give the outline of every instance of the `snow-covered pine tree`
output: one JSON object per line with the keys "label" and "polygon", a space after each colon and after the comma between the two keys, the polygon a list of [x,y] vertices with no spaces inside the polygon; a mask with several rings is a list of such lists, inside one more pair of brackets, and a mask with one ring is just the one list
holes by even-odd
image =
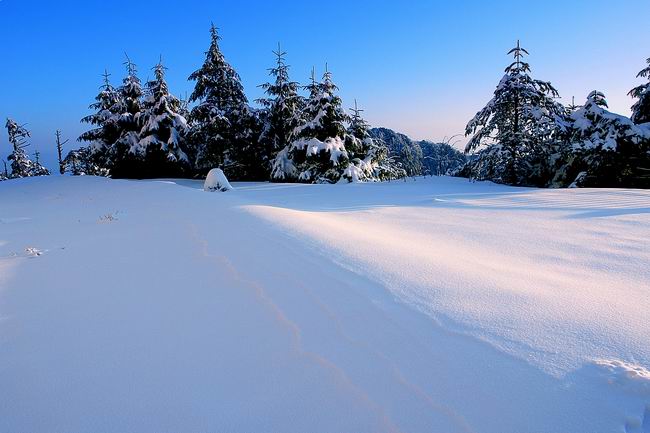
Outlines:
{"label": "snow-covered pine tree", "polygon": [[569,114],[574,112],[581,107],[575,103],[575,96],[572,96],[571,101],[571,103],[566,107],[567,111]]}
{"label": "snow-covered pine tree", "polygon": [[301,111],[305,100],[298,94],[299,83],[291,81],[289,75],[289,66],[285,61],[286,52],[282,51],[279,43],[278,50],[273,52],[276,56],[276,66],[269,69],[269,75],[274,78],[273,82],[268,82],[259,86],[264,90],[266,97],[256,100],[263,108],[261,114],[263,126],[259,141],[264,152],[261,156],[261,163],[270,168],[271,163],[280,151],[293,141],[293,132],[301,123]]}
{"label": "snow-covered pine tree", "polygon": [[370,135],[370,126],[366,120],[362,117],[363,110],[358,108],[357,101],[355,100],[354,108],[350,108],[351,114],[349,120],[349,124],[345,138],[345,144],[350,163],[343,173],[343,178],[351,182],[388,180],[393,179],[398,177],[400,173],[395,165],[393,160],[388,158],[388,148],[381,140],[373,139]]}
{"label": "snow-covered pine tree", "polygon": [[210,168],[222,167],[229,178],[239,179],[257,176],[256,172],[265,169],[256,161],[258,149],[254,148],[257,140],[255,134],[256,118],[251,111],[238,74],[226,60],[219,46],[220,37],[217,29],[213,24],[210,30],[211,42],[203,65],[189,76],[189,80],[196,82],[194,90],[190,96],[189,101],[198,103],[190,112],[190,132],[191,154],[195,167],[202,173],[206,173]]}
{"label": "snow-covered pine tree", "polygon": [[322,80],[319,84],[313,80],[311,85],[306,88],[311,92],[302,114],[304,123],[294,130],[294,141],[279,152],[273,164],[272,179],[277,180],[291,180],[309,183],[333,183],[340,180],[349,163],[349,156],[345,147],[346,123],[349,117],[341,107],[341,100],[337,93],[338,89],[332,80],[332,74],[327,69]]}
{"label": "snow-covered pine tree", "polygon": [[646,61],[648,66],[642,70],[637,74],[637,78],[643,78],[647,79],[647,82],[632,89],[628,94],[633,98],[637,99],[636,103],[632,106],[632,114],[631,119],[634,123],[639,124],[650,122],[650,57]]}
{"label": "snow-covered pine tree", "polygon": [[134,159],[131,149],[140,141],[139,133],[141,126],[137,120],[142,110],[142,99],[144,94],[141,81],[138,76],[136,64],[125,54],[126,58],[124,63],[127,73],[118,89],[118,101],[115,111],[117,112],[118,138],[110,148],[108,154],[107,162],[99,165],[104,168],[109,168],[112,177],[138,177],[137,171],[140,163]]}
{"label": "snow-covered pine tree", "polygon": [[92,151],[89,147],[81,147],[81,148],[70,151],[62,161],[64,170],[75,176],[85,175],[94,176],[101,176],[105,177],[109,175],[109,170],[100,166],[94,162]]}
{"label": "snow-covered pine tree", "polygon": [[7,158],[11,163],[11,178],[17,178],[50,175],[49,171],[38,162],[32,161],[29,157],[25,149],[29,145],[26,140],[30,135],[29,131],[22,125],[20,125],[11,119],[7,118],[6,125],[8,133],[9,142],[12,146],[13,151]]}
{"label": "snow-covered pine tree", "polygon": [[190,114],[189,103],[189,99],[186,91],[185,96],[179,99],[180,101],[180,107],[178,113],[184,117],[185,119],[189,119]]}
{"label": "snow-covered pine tree", "polygon": [[154,79],[146,83],[146,97],[142,104],[142,110],[135,117],[136,123],[142,126],[138,134],[139,140],[130,147],[128,157],[134,170],[130,177],[144,178],[163,177],[176,177],[181,176],[189,170],[189,160],[185,152],[185,137],[187,130],[187,120],[178,112],[182,109],[180,100],[171,94],[165,79],[165,68],[161,60],[154,68]]}
{"label": "snow-covered pine tree", "polygon": [[[78,140],[88,142],[92,159],[98,164],[104,167],[108,167],[112,166],[113,148],[116,142],[120,138],[121,128],[121,123],[120,116],[122,108],[120,94],[110,83],[110,75],[106,70],[103,76],[104,80],[99,93],[96,97],[95,102],[88,107],[96,112],[83,118],[81,122],[91,124],[94,128],[81,134]],[[59,151],[59,158],[61,162],[61,151]]]}
{"label": "snow-covered pine tree", "polygon": [[407,176],[412,177],[423,175],[424,166],[423,165],[423,150],[419,144],[411,141],[401,148],[399,156],[399,160]]}
{"label": "snow-covered pine tree", "polygon": [[570,115],[571,126],[568,132],[571,153],[566,159],[567,163],[558,171],[557,180],[567,186],[571,183],[577,186],[620,187],[650,187],[650,123],[637,125],[628,118],[608,111],[605,96],[601,92],[593,91],[588,96],[585,104]]}
{"label": "snow-covered pine tree", "polygon": [[466,153],[482,148],[473,159],[473,172],[478,178],[511,184],[546,184],[551,175],[548,161],[554,145],[566,127],[564,107],[555,101],[559,94],[549,82],[533,79],[530,75],[530,67],[522,58],[529,53],[517,42],[517,46],[508,52],[514,56],[514,62],[508,66],[490,101],[466,126],[466,136],[472,136],[465,149]]}

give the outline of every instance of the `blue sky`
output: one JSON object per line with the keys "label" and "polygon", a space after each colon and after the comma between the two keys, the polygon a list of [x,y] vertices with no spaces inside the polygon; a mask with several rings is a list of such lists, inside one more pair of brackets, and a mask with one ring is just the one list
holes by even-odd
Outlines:
{"label": "blue sky", "polygon": [[[417,138],[437,139],[462,132],[467,121],[488,101],[509,60],[505,54],[519,38],[531,54],[529,58],[534,76],[554,83],[566,103],[574,95],[579,103],[593,89],[604,91],[613,111],[628,115],[632,101],[625,93],[640,81],[634,77],[650,55],[647,19],[650,14],[649,0],[607,1],[592,0],[500,1],[431,1],[387,2],[359,0],[317,2],[293,1],[125,1],[60,1],[0,0],[0,40],[3,60],[0,69],[0,120],[10,116],[32,129],[32,149],[39,148],[49,166],[53,166],[54,131],[58,128],[73,142],[86,126],[79,123],[97,92],[104,68],[108,69],[116,86],[123,76],[124,51],[137,63],[144,82],[161,54],[168,68],[169,87],[179,96],[192,91],[187,76],[201,64],[209,42],[208,29],[212,20],[220,29],[224,54],[239,72],[250,100],[262,95],[257,85],[267,80],[267,68],[273,64],[272,51],[280,41],[287,53],[293,79],[306,83],[312,65],[321,73],[327,61],[348,108],[356,97],[372,125],[389,127]],[[0,157],[10,153],[4,129],[0,134]]]}

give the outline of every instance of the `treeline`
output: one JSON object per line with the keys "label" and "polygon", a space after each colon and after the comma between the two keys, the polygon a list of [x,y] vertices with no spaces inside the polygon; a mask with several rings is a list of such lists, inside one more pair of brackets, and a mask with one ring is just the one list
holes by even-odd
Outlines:
{"label": "treeline", "polygon": [[405,176],[439,176],[455,173],[468,162],[466,156],[454,147],[452,141],[457,136],[446,138],[441,142],[434,142],[427,140],[414,141],[405,135],[386,128],[371,128],[370,135],[376,140],[380,140],[386,144],[392,157],[405,172]]}
{"label": "treeline", "polygon": [[194,89],[186,102],[171,94],[165,79],[166,69],[161,60],[154,68],[153,79],[142,85],[136,66],[127,56],[126,74],[120,86],[114,87],[107,72],[99,93],[90,107],[94,112],[81,120],[92,127],[78,138],[87,145],[60,158],[61,169],[75,174],[108,175],[119,178],[140,178],[202,176],[212,168],[221,167],[231,180],[270,180],[318,183],[388,180],[405,176],[405,170],[390,156],[386,144],[369,136],[369,126],[356,105],[349,113],[344,110],[331,72],[327,70],[319,80],[312,71],[309,85],[302,86],[290,79],[285,53],[278,47],[275,64],[269,71],[272,80],[260,86],[266,95],[257,101],[260,108],[250,107],[239,76],[220,51],[218,30],[213,26],[210,30],[211,40],[202,66],[188,77],[194,84]]}
{"label": "treeline", "polygon": [[518,44],[508,54],[514,55],[514,62],[508,66],[490,101],[466,126],[466,135],[470,137],[465,153],[471,154],[469,162],[457,175],[508,184],[547,187],[631,187],[650,188],[650,58],[646,68],[639,72],[637,78],[644,78],[647,82],[632,89],[628,94],[636,99],[630,118],[608,111],[605,96],[599,91],[592,91],[583,105],[564,106],[557,101],[559,94],[550,82],[533,79],[530,74],[530,67],[523,57],[529,53]]}
{"label": "treeline", "polygon": [[[469,137],[464,156],[449,143],[415,142],[405,136],[383,128],[371,129],[357,106],[345,112],[330,70],[317,79],[313,70],[309,84],[302,86],[290,78],[285,52],[278,47],[274,66],[269,69],[270,81],[260,86],[265,93],[254,108],[249,104],[239,76],[220,51],[218,30],[212,25],[210,43],[203,65],[189,76],[195,88],[186,101],[171,94],[165,79],[166,69],[161,60],[154,68],[153,79],[142,84],[135,64],[126,57],[126,74],[118,88],[112,85],[108,72],[91,108],[93,113],[81,120],[91,127],[78,138],[87,145],[63,155],[60,132],[56,136],[60,172],[128,178],[197,177],[216,167],[221,167],[231,180],[261,180],[320,183],[391,180],[408,176],[449,174],[513,185],[548,187],[650,187],[650,64],[636,76],[647,81],[628,92],[636,100],[630,118],[608,111],[605,96],[599,91],[592,91],[583,105],[561,105],[557,90],[548,82],[532,78],[529,64],[523,58],[529,53],[518,45],[509,52],[514,57],[489,102],[466,126],[465,135]],[[0,179],[50,174],[40,163],[38,154],[33,161],[25,150],[29,131],[9,118],[6,125],[12,150]]]}

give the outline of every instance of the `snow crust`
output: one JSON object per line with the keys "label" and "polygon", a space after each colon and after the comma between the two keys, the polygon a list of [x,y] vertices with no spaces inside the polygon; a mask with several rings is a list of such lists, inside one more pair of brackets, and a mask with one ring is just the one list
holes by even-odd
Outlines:
{"label": "snow crust", "polygon": [[197,181],[122,181],[87,176],[31,178],[0,183],[0,432],[172,432],[183,431],[384,432],[604,432],[646,433],[650,424],[650,248],[650,192],[635,190],[541,190],[507,187],[444,177],[403,182],[320,185],[239,183],[237,193],[216,201],[201,192],[203,184]]}

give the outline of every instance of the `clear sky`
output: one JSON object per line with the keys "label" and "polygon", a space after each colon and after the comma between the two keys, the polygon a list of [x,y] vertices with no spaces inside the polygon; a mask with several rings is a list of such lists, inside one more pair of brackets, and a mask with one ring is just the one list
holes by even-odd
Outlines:
{"label": "clear sky", "polygon": [[[87,127],[78,122],[97,93],[103,70],[107,67],[116,86],[123,76],[124,51],[138,64],[143,82],[151,73],[151,68],[163,55],[171,90],[181,97],[193,87],[186,77],[201,64],[209,42],[209,27],[212,20],[220,29],[223,53],[241,76],[250,101],[262,95],[257,85],[267,80],[267,69],[275,62],[271,51],[281,42],[295,81],[306,82],[313,65],[321,74],[327,61],[348,108],[356,97],[373,126],[386,126],[419,139],[436,139],[463,132],[465,123],[488,101],[509,60],[506,53],[519,38],[530,53],[533,77],[553,82],[566,104],[574,94],[578,103],[594,88],[605,92],[612,111],[628,114],[632,101],[625,93],[639,82],[635,76],[650,55],[649,0],[629,0],[461,1],[410,0],[390,2],[359,0],[313,2],[301,0],[274,1],[68,0],[0,0],[0,120],[11,117],[32,129],[32,151],[38,147],[50,167],[54,167],[54,132],[58,127],[71,141],[67,149],[77,146],[76,137]],[[0,134],[0,156],[4,158],[10,153],[4,128]]]}

